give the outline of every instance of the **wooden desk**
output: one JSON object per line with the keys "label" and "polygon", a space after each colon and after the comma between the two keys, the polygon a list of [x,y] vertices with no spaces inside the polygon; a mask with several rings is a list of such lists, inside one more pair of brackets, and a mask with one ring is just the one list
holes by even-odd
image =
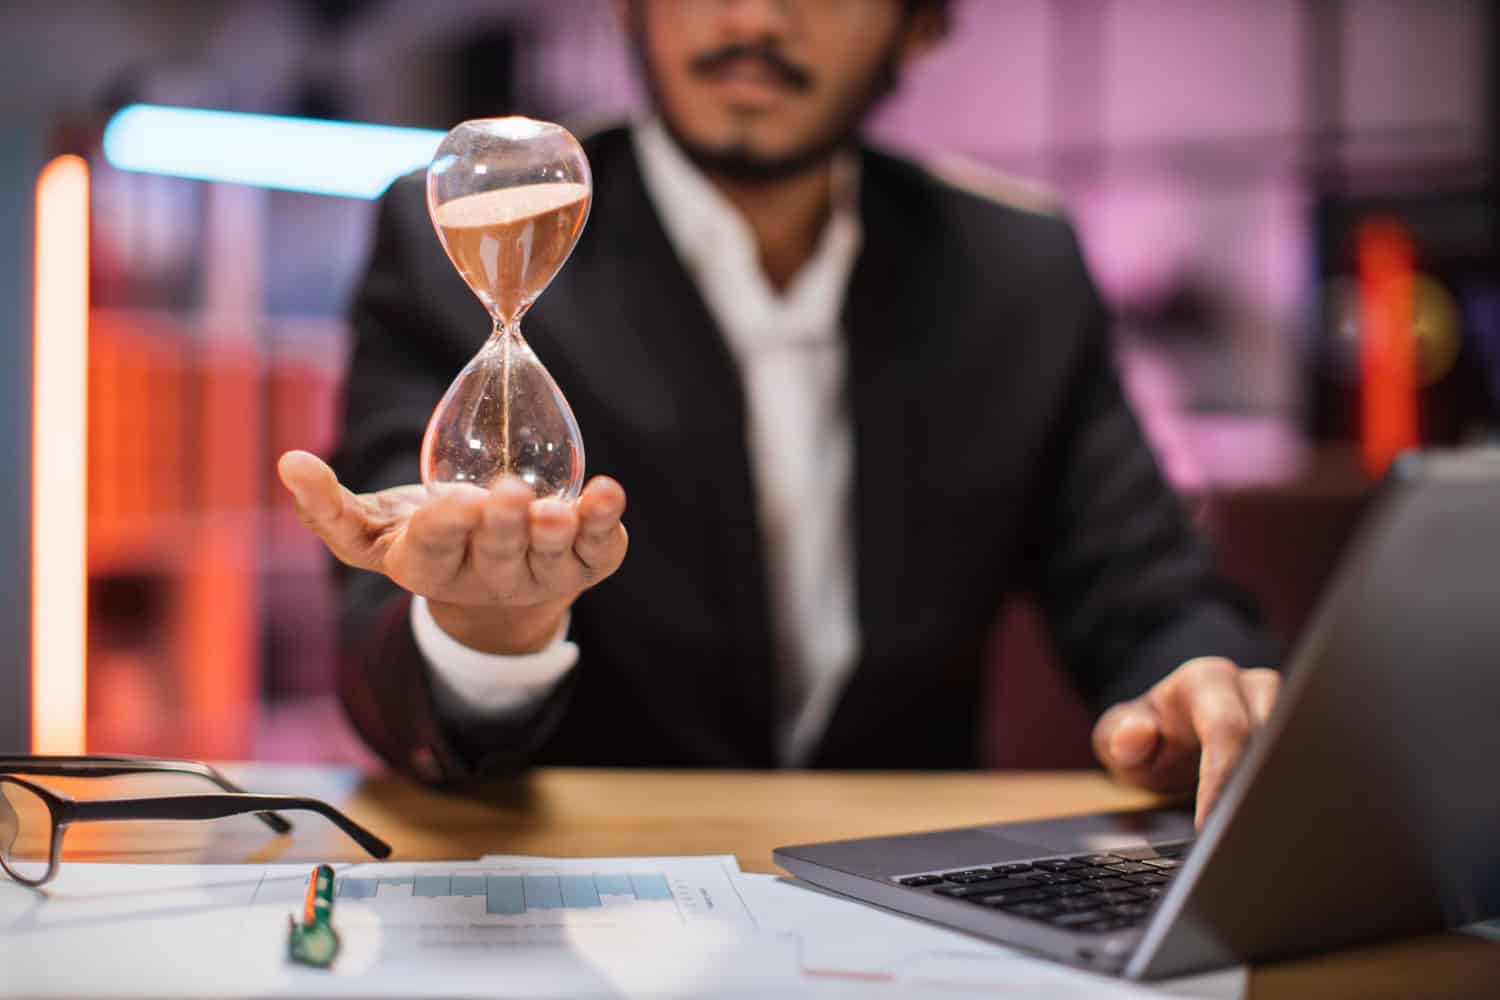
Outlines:
{"label": "wooden desk", "polygon": [[[390,775],[369,778],[341,769],[241,765],[225,769],[252,790],[314,794],[335,804],[394,844],[397,860],[450,860],[496,853],[574,856],[735,853],[746,870],[773,872],[771,850],[786,844],[1149,805],[1153,797],[1115,785],[1092,772],[895,774],[684,772],[548,769],[495,785],[474,799],[445,795]],[[1378,997],[1500,997],[1500,946],[1464,935],[1443,934],[1255,969],[1251,983],[1251,997]],[[296,835],[277,839],[248,817],[203,824],[89,824],[70,831],[65,858],[71,860],[210,863],[363,860],[358,848],[318,817],[298,814]],[[180,778],[70,784],[77,796],[183,791]]]}

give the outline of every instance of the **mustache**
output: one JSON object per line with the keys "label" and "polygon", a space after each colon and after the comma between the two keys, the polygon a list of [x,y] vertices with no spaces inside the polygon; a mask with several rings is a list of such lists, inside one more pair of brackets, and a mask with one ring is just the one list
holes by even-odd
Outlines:
{"label": "mustache", "polygon": [[813,85],[813,76],[809,71],[787,60],[775,44],[757,43],[735,43],[695,57],[689,65],[693,72],[702,75],[714,74],[742,60],[755,60],[769,70],[791,89],[801,92],[809,91]]}

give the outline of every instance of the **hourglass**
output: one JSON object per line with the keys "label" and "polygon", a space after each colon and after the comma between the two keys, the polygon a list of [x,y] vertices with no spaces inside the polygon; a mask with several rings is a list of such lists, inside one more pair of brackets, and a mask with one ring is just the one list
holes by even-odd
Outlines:
{"label": "hourglass", "polygon": [[579,142],[561,126],[522,117],[469,120],[452,129],[439,145],[427,173],[428,208],[439,238],[454,266],[493,317],[493,331],[474,358],[461,370],[432,414],[422,443],[421,474],[430,491],[458,483],[487,488],[504,473],[518,476],[541,497],[577,498],[583,480],[584,452],[578,426],[566,398],[521,335],[520,319],[564,264],[576,242],[591,208],[592,186],[589,165]]}

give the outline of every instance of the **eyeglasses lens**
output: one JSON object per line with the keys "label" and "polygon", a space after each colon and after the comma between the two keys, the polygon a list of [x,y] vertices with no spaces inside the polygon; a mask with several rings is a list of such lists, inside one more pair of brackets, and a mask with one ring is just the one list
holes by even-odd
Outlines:
{"label": "eyeglasses lens", "polygon": [[11,874],[21,879],[34,880],[43,878],[49,870],[52,829],[52,817],[46,801],[28,788],[12,781],[0,779],[0,861]]}

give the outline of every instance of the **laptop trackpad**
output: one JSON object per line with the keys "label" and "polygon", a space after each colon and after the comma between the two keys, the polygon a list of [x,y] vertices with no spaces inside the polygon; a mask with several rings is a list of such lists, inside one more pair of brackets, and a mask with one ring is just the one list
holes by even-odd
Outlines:
{"label": "laptop trackpad", "polygon": [[1160,809],[1153,810],[1097,814],[997,825],[984,828],[1008,840],[1036,844],[1056,853],[1090,853],[1191,839],[1194,835],[1191,812],[1184,809]]}
{"label": "laptop trackpad", "polygon": [[1100,814],[797,846],[782,849],[791,857],[843,871],[879,878],[906,873],[985,866],[1048,856],[1093,853],[1190,839],[1193,834],[1190,813],[1166,810]]}

